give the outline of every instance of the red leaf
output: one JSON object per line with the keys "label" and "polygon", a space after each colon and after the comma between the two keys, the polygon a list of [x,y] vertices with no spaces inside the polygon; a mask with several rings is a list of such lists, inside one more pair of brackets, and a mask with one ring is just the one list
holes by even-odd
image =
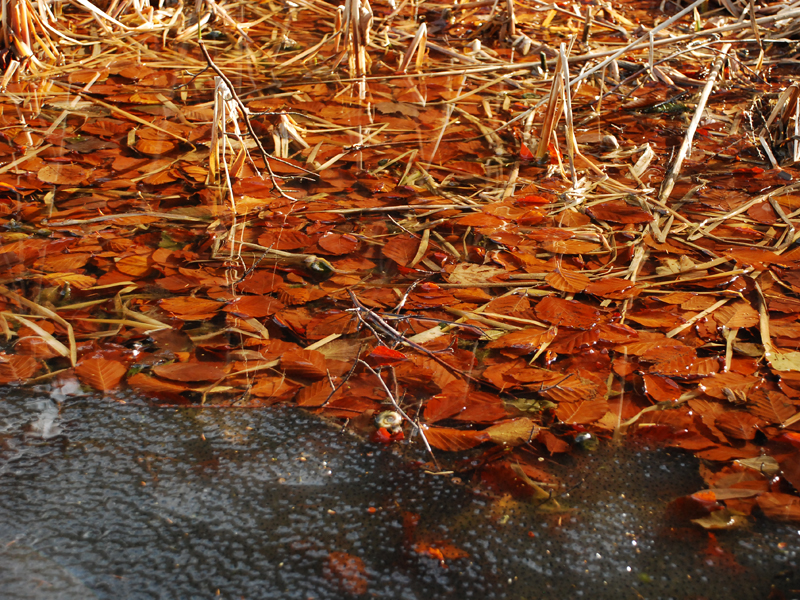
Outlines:
{"label": "red leaf", "polygon": [[383,248],[382,255],[394,261],[404,267],[408,265],[416,255],[420,242],[417,238],[409,235],[398,235],[389,240]]}
{"label": "red leaf", "polygon": [[608,221],[620,223],[649,223],[654,219],[649,213],[638,207],[632,206],[623,201],[609,201],[592,206],[586,209],[586,212],[596,219],[602,221]]}
{"label": "red leaf", "polygon": [[14,356],[4,357],[0,365],[0,384],[5,384],[23,382],[30,378],[39,369],[39,363],[33,356],[15,355]]}
{"label": "red leaf", "polygon": [[716,418],[716,425],[727,435],[736,439],[749,440],[754,439],[756,432],[761,421],[759,418],[745,411],[730,411],[724,413]]}
{"label": "red leaf", "polygon": [[768,492],[760,495],[757,499],[757,503],[764,514],[769,518],[781,521],[800,521],[800,498],[787,494],[772,492]]}
{"label": "red leaf", "polygon": [[676,400],[681,396],[683,392],[682,388],[669,378],[659,375],[645,374],[643,378],[645,386],[645,393],[657,402],[670,401]]}
{"label": "red leaf", "polygon": [[213,318],[216,314],[224,305],[224,303],[208,299],[193,297],[177,297],[173,298],[162,299],[159,304],[162,308],[177,317],[184,320],[205,320]]}
{"label": "red leaf", "polygon": [[275,314],[279,310],[285,306],[276,299],[268,296],[255,295],[238,297],[224,307],[223,311],[245,318],[261,318]]}
{"label": "red leaf", "polygon": [[281,366],[288,375],[298,377],[305,379],[321,379],[327,375],[326,363],[324,355],[317,351],[301,349],[284,354],[281,358]]}
{"label": "red leaf", "polygon": [[570,327],[580,329],[589,329],[600,319],[600,313],[596,309],[576,301],[566,300],[550,296],[541,300],[535,309],[536,315],[542,320],[558,326]]}
{"label": "red leaf", "polygon": [[459,430],[447,428],[432,427],[428,427],[423,430],[430,445],[436,448],[447,451],[459,451],[473,448],[490,439],[488,434],[479,431],[467,430]]}
{"label": "red leaf", "polygon": [[76,367],[75,372],[79,379],[84,383],[100,391],[107,391],[116,388],[127,371],[127,367],[120,362],[101,358],[95,358],[82,361]]}
{"label": "red leaf", "polygon": [[215,381],[223,378],[227,371],[225,363],[197,362],[190,362],[188,363],[174,363],[155,366],[152,370],[157,376],[174,381],[187,382],[196,382]]}
{"label": "red leaf", "polygon": [[561,402],[556,409],[556,414],[560,420],[564,423],[576,425],[589,424],[603,417],[609,411],[607,401],[603,398],[595,400],[590,400],[575,402]]}
{"label": "red leaf", "polygon": [[546,329],[534,327],[508,333],[487,344],[487,348],[501,348],[507,350],[512,350],[516,354],[526,354],[535,351],[543,344],[551,341],[555,338],[556,332],[555,328]]}
{"label": "red leaf", "polygon": [[341,255],[348,254],[354,251],[358,245],[358,239],[348,234],[339,234],[330,232],[322,236],[317,242],[318,246],[327,252],[333,255]]}
{"label": "red leaf", "polygon": [[367,361],[372,367],[392,365],[407,360],[406,355],[396,350],[380,345],[375,348],[367,357]]}

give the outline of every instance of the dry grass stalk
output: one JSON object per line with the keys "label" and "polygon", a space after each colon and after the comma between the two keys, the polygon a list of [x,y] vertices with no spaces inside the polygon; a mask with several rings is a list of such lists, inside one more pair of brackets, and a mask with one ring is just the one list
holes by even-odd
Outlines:
{"label": "dry grass stalk", "polygon": [[669,197],[679,176],[683,162],[691,147],[695,132],[700,121],[707,101],[721,71],[731,44],[723,44],[719,55],[715,60],[699,99],[693,118],[686,132],[682,143],[666,175],[659,191],[658,198],[659,202],[665,202]]}

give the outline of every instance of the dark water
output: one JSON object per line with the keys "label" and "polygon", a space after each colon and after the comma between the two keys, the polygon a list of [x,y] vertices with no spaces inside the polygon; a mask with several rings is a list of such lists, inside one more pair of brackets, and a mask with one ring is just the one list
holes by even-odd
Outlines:
{"label": "dark water", "polygon": [[[707,534],[663,526],[664,505],[673,498],[702,488],[693,458],[681,454],[602,448],[561,473],[570,492],[561,502],[574,510],[566,516],[538,514],[523,505],[497,504],[441,476],[428,475],[410,467],[390,451],[378,449],[294,409],[281,407],[255,411],[154,409],[135,403],[124,404],[95,396],[62,396],[44,391],[28,395],[6,388],[0,406],[0,597],[28,599],[145,598],[349,598],[358,594],[329,570],[330,552],[345,552],[364,561],[365,597],[409,599],[418,598],[676,598],[800,598],[800,527],[761,521],[746,531],[717,533],[717,541],[726,554],[707,553]],[[413,545],[432,541],[449,544],[470,556],[440,561],[415,550]]]}

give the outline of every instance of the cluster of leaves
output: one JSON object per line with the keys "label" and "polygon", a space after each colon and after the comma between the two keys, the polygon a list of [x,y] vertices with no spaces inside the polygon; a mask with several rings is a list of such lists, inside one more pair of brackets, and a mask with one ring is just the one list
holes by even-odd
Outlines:
{"label": "cluster of leaves", "polygon": [[[368,48],[372,75],[360,83],[323,78],[341,56],[334,42],[323,39],[335,10],[293,10],[292,42],[246,56],[238,43],[205,41],[230,81],[252,81],[238,91],[250,110],[280,113],[249,118],[256,135],[274,139],[278,161],[249,155],[250,144],[226,137],[222,171],[215,139],[232,124],[221,118],[211,70],[195,78],[178,68],[163,35],[147,30],[128,35],[126,48],[9,82],[2,112],[0,187],[1,325],[7,342],[0,360],[0,383],[25,383],[72,376],[104,393],[126,384],[160,403],[258,407],[289,401],[369,433],[379,412],[401,408],[412,444],[422,440],[436,452],[472,451],[462,470],[499,493],[547,501],[553,478],[537,466],[541,456],[570,452],[576,433],[589,431],[603,438],[639,436],[692,452],[702,459],[709,489],[686,501],[698,506],[698,523],[723,528],[757,508],[771,518],[800,520],[800,353],[800,253],[794,228],[800,203],[793,167],[770,169],[752,142],[752,128],[769,121],[755,109],[775,96],[790,74],[791,65],[756,74],[731,64],[728,83],[713,95],[692,156],[668,201],[658,202],[650,185],[660,180],[685,124],[680,110],[656,110],[677,93],[690,99],[705,65],[682,64],[683,78],[636,80],[591,108],[606,84],[588,81],[573,91],[576,144],[581,148],[572,178],[565,166],[568,142],[556,136],[543,163],[532,160],[539,103],[554,80],[531,72],[542,63],[538,54],[522,55],[486,17],[489,7],[441,26],[440,33],[483,41],[467,58],[481,68],[468,78],[432,50],[429,73],[395,76],[402,47]],[[515,26],[531,37],[555,42],[582,29],[567,13],[518,12]],[[617,40],[635,18],[653,21],[646,5],[605,13],[596,42]],[[183,44],[180,63],[198,73],[206,63],[194,44]],[[273,39],[277,28],[267,19],[254,20],[247,33],[252,39]],[[332,556],[331,573],[359,571],[351,556]],[[525,68],[491,81],[479,73],[518,64]],[[319,70],[294,59],[313,47]],[[526,127],[504,126],[519,115],[533,115]],[[393,10],[381,4],[373,10],[387,18]],[[297,133],[287,153],[287,127]]]}

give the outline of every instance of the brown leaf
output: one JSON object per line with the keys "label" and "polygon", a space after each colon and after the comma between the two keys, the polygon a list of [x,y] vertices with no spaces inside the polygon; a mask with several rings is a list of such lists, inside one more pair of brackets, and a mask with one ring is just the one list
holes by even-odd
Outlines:
{"label": "brown leaf", "polygon": [[213,318],[219,310],[223,308],[224,303],[204,298],[190,297],[177,297],[164,299],[158,302],[163,309],[184,320],[205,320]]}
{"label": "brown leaf", "polygon": [[30,378],[39,369],[39,364],[35,357],[31,356],[17,355],[11,356],[3,356],[0,362],[0,384],[5,384],[23,382]]}
{"label": "brown leaf", "polygon": [[581,425],[593,423],[603,417],[609,410],[607,401],[603,398],[595,400],[587,400],[575,402],[561,402],[556,409],[556,414],[561,422],[573,425]]}
{"label": "brown leaf", "polygon": [[713,314],[718,325],[727,327],[731,329],[736,328],[743,328],[754,327],[759,324],[759,314],[750,304],[743,301],[739,301],[734,303],[730,303],[719,308]]}
{"label": "brown leaf", "polygon": [[586,293],[605,298],[612,299],[627,299],[636,297],[641,293],[642,289],[629,280],[613,277],[591,281],[585,288]]}
{"label": "brown leaf", "polygon": [[441,450],[450,451],[459,451],[473,448],[484,442],[489,440],[489,435],[484,432],[469,430],[460,430],[448,428],[432,427],[424,427],[424,433],[430,445]]}
{"label": "brown leaf", "polygon": [[717,426],[722,431],[728,436],[736,439],[749,440],[754,439],[761,420],[757,417],[745,411],[728,411],[718,416],[715,422]]}
{"label": "brown leaf", "polygon": [[226,312],[231,313],[244,318],[261,318],[272,315],[285,306],[277,299],[267,296],[256,295],[258,296],[242,296],[235,299],[222,309]]}
{"label": "brown leaf", "polygon": [[556,332],[555,328],[545,329],[537,327],[532,327],[506,334],[489,343],[487,348],[497,348],[513,350],[516,353],[524,354],[536,351],[543,344],[551,341],[555,338]]}
{"label": "brown leaf", "polygon": [[216,381],[224,377],[227,372],[227,368],[225,363],[200,362],[190,362],[186,363],[174,363],[155,366],[152,370],[157,376],[174,381],[187,382],[193,382]]}
{"label": "brown leaf", "polygon": [[784,394],[777,392],[759,390],[759,391],[747,397],[752,406],[751,410],[753,414],[769,423],[782,424],[797,413],[796,407]]}
{"label": "brown leaf", "polygon": [[524,417],[492,426],[484,430],[484,431],[494,443],[501,445],[515,446],[528,443],[538,435],[538,427],[530,418]]}
{"label": "brown leaf", "polygon": [[548,296],[540,301],[535,308],[536,315],[542,320],[554,325],[582,329],[590,329],[600,318],[600,312],[590,306],[576,301],[560,299],[552,296]]}
{"label": "brown leaf", "polygon": [[117,387],[127,371],[127,367],[120,362],[103,358],[94,358],[81,361],[75,368],[75,372],[80,381],[94,388],[99,391],[108,391]]}
{"label": "brown leaf", "polygon": [[701,358],[694,356],[684,356],[658,363],[652,367],[649,372],[677,378],[690,379],[709,376],[719,371],[719,360],[715,357]]}
{"label": "brown leaf", "polygon": [[542,242],[542,248],[546,251],[556,254],[575,255],[582,255],[597,250],[601,247],[600,244],[576,239],[568,239],[564,240],[550,240]]}
{"label": "brown leaf", "polygon": [[288,375],[305,379],[321,379],[327,375],[326,363],[324,355],[317,351],[302,349],[288,352],[281,357],[281,367]]}
{"label": "brown leaf", "polygon": [[76,164],[62,163],[53,163],[45,166],[40,169],[37,174],[37,178],[42,182],[59,185],[67,185],[80,186],[85,182],[91,171],[83,168]]}
{"label": "brown leaf", "polygon": [[657,402],[670,401],[676,400],[681,396],[683,392],[682,388],[669,378],[660,375],[644,374],[643,378],[645,386],[645,393]]}
{"label": "brown leaf", "polygon": [[646,211],[638,207],[632,206],[623,201],[610,201],[594,205],[586,209],[586,212],[596,219],[602,221],[607,221],[626,224],[647,223],[653,221],[653,217]]}
{"label": "brown leaf", "polygon": [[758,496],[757,502],[764,515],[769,518],[781,521],[788,521],[793,522],[800,521],[800,500],[797,496],[775,492],[768,492]]}
{"label": "brown leaf", "polygon": [[[342,396],[342,390],[338,389],[334,394],[334,388],[332,388],[329,380],[326,378],[303,387],[297,397],[297,405],[307,407],[317,407],[321,406],[327,401],[331,401],[337,399]],[[338,378],[334,378],[334,383],[338,384]]]}
{"label": "brown leaf", "polygon": [[415,257],[419,247],[420,241],[415,237],[408,235],[397,235],[389,240],[382,250],[383,256],[392,260],[405,268]]}
{"label": "brown leaf", "polygon": [[578,271],[573,271],[557,269],[547,274],[545,280],[552,288],[569,293],[578,293],[583,291],[590,282],[589,278],[585,275]]}
{"label": "brown leaf", "polygon": [[247,277],[244,281],[240,282],[237,287],[237,291],[250,294],[265,295],[275,291],[284,284],[283,279],[276,273],[270,270],[260,270]]}
{"label": "brown leaf", "polygon": [[330,232],[321,237],[317,242],[320,248],[333,255],[341,255],[348,254],[354,251],[358,245],[358,240],[354,236],[347,234],[341,234]]}

